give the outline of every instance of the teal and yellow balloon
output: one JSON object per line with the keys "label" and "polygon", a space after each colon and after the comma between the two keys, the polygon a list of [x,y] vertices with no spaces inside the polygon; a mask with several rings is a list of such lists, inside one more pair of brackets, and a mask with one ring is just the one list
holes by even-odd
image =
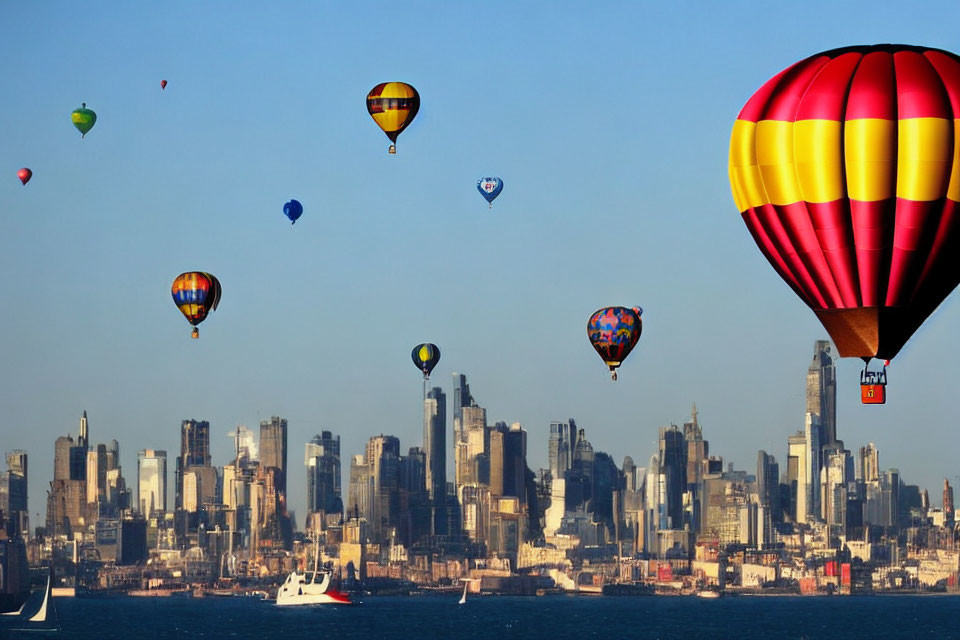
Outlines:
{"label": "teal and yellow balloon", "polygon": [[82,103],[81,108],[75,109],[71,114],[71,119],[73,124],[81,133],[82,138],[92,129],[96,122],[97,118],[96,113],[92,110],[86,108],[86,103]]}
{"label": "teal and yellow balloon", "polygon": [[420,344],[413,348],[411,355],[413,362],[423,374],[425,380],[429,378],[431,372],[440,360],[440,350],[436,345],[429,343]]}

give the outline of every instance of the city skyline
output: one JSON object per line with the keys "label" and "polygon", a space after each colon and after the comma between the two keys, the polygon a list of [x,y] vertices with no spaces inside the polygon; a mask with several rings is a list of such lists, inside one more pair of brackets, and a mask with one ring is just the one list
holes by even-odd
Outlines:
{"label": "city skyline", "polygon": [[[320,491],[332,492],[350,484],[350,461],[358,452],[341,451],[341,434],[325,428],[302,443],[307,452],[304,467],[279,462],[287,459],[288,420],[275,416],[259,422],[261,439],[252,439],[252,432],[243,425],[236,425],[231,431],[220,434],[235,440],[231,446],[221,442],[222,449],[230,449],[231,455],[214,455],[210,437],[218,435],[208,420],[182,419],[179,431],[181,457],[188,461],[182,469],[199,473],[191,486],[200,495],[211,496],[212,475],[207,481],[207,491],[202,490],[202,468],[222,467],[244,457],[260,461],[261,465],[278,467],[277,488],[287,496],[288,510],[297,515],[299,525],[303,527],[310,508],[310,477],[325,449],[336,454],[345,464],[340,465],[341,473],[337,480],[329,489],[323,489],[321,479]],[[811,482],[810,478],[819,478],[822,469],[828,465],[827,456],[833,444],[844,444],[835,420],[832,426],[833,443],[828,436],[830,419],[822,420],[821,415],[829,416],[835,401],[836,387],[829,341],[819,340],[814,343],[812,364],[807,369],[804,383],[806,416],[803,427],[795,433],[783,433],[781,449],[772,447],[768,456],[782,473],[775,481],[800,482],[799,510],[805,515],[820,517],[825,511],[820,494],[820,481]],[[533,430],[533,447],[528,446],[526,435],[532,430],[524,426],[524,458],[532,469],[544,469],[552,472],[570,469],[577,444],[577,432],[584,429],[572,418],[552,422],[541,430]],[[398,453],[409,448],[423,451],[425,482],[431,465],[426,442],[434,422],[450,425],[437,440],[446,441],[444,466],[446,482],[457,482],[456,455],[457,430],[463,428],[463,417],[456,418],[457,403],[448,410],[452,420],[433,420],[438,400],[446,415],[446,395],[439,386],[433,386],[425,401],[421,440],[405,440],[393,434],[380,434],[396,440]],[[58,437],[55,448],[60,451],[53,467],[64,470],[50,475],[52,479],[75,479],[90,483],[90,464],[96,470],[96,448],[100,449],[100,458],[106,455],[105,445],[97,445],[90,451],[90,419],[84,409],[79,420],[75,440],[70,430]],[[134,448],[136,459],[131,484],[131,507],[137,511],[145,499],[139,482],[158,483],[166,488],[164,504],[177,505],[180,497],[178,467],[168,466],[165,450]],[[881,470],[888,468],[896,470],[901,477],[925,490],[937,491],[939,481],[959,478],[948,469],[939,472],[937,482],[927,485],[917,482],[910,470],[894,462],[878,467],[878,446],[871,441],[847,446],[859,477],[878,478]],[[675,459],[681,445],[673,443],[667,452],[662,448],[674,432],[681,441],[686,437],[678,425],[701,432],[700,411],[694,402],[691,422],[682,419],[657,428],[661,436],[648,456],[627,450],[624,458],[644,460],[657,456],[660,466],[667,459]],[[505,421],[487,420],[487,407],[478,406],[471,390],[469,376],[453,372],[452,396],[458,401],[466,395],[466,406],[482,412],[482,424],[503,424],[504,433],[508,432]],[[750,472],[752,463],[737,461],[723,453],[708,425],[709,440],[715,443],[712,454],[722,457],[724,464]],[[45,503],[49,492],[47,480],[35,478],[26,485],[34,488],[34,493],[42,493],[43,503],[30,501],[40,518],[34,526],[45,519],[36,506]],[[679,513],[679,494],[666,501],[674,511],[664,517],[677,518]],[[144,459],[161,460],[159,468],[150,466],[149,481],[143,474]],[[796,489],[789,505],[793,516],[798,518]],[[359,449],[359,455],[369,455],[369,437]],[[43,461],[35,458],[30,468],[35,470]],[[759,460],[763,460],[765,449],[758,449]],[[158,473],[171,473],[173,477],[157,477]],[[938,470],[928,470],[928,475],[938,476]],[[778,460],[784,460],[784,467],[778,467]],[[433,497],[428,482],[425,489]],[[157,488],[147,488],[147,496]],[[120,448],[115,439],[111,447]],[[353,505],[343,502],[348,511]],[[822,452],[815,456],[813,452],[822,448]],[[704,458],[706,453],[700,450],[699,457]],[[108,469],[118,465],[111,461]]]}

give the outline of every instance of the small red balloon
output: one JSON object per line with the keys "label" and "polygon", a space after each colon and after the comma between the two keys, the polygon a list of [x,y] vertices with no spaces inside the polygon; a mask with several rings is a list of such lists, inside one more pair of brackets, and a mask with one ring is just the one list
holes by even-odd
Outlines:
{"label": "small red balloon", "polygon": [[17,172],[17,176],[21,181],[24,185],[31,179],[32,175],[32,171],[28,168],[22,168]]}
{"label": "small red balloon", "polygon": [[167,82],[166,80],[162,80],[160,84],[161,84],[161,88],[162,90],[166,88]]}

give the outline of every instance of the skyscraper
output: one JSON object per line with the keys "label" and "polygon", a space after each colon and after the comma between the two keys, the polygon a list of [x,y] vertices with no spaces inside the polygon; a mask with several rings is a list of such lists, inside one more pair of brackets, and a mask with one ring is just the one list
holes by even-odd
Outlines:
{"label": "skyscraper", "polygon": [[209,421],[182,420],[181,429],[181,444],[180,451],[181,463],[184,468],[192,466],[211,466]]}
{"label": "skyscraper", "polygon": [[455,434],[462,426],[462,407],[474,406],[474,402],[472,398],[466,376],[462,374],[453,373],[453,386],[454,390],[453,401],[453,413],[452,417],[454,430]]}
{"label": "skyscraper", "polygon": [[808,507],[808,467],[807,440],[803,431],[788,437],[788,456],[787,483],[789,487],[790,501],[790,511],[789,515],[794,523],[805,523],[807,519]]}
{"label": "skyscraper", "polygon": [[573,418],[569,418],[566,422],[558,421],[550,423],[550,428],[548,446],[549,468],[553,478],[563,478],[564,472],[572,467],[573,454],[576,447],[577,427]]}
{"label": "skyscraper", "polygon": [[138,452],[138,461],[137,508],[138,512],[147,517],[153,514],[167,511],[167,453],[163,450],[144,449]]}
{"label": "skyscraper", "polygon": [[315,435],[305,446],[305,463],[307,475],[307,506],[308,512],[322,511],[328,514],[342,511],[341,484],[340,436],[332,436],[331,431],[322,431],[320,435]]}
{"label": "skyscraper", "polygon": [[674,424],[669,427],[660,427],[659,432],[659,453],[660,471],[666,482],[666,492],[664,498],[669,529],[682,529],[684,524],[683,517],[683,495],[685,491],[687,478],[686,457],[687,449],[683,434]]}
{"label": "skyscraper", "polygon": [[807,516],[817,517],[821,514],[820,475],[822,467],[822,444],[820,440],[822,430],[818,415],[807,412],[805,418],[805,437],[807,464],[805,481],[807,490]]}
{"label": "skyscraper", "polygon": [[445,429],[446,407],[446,397],[440,387],[434,387],[427,395],[424,406],[423,449],[426,456],[426,485],[430,499],[438,506],[443,506],[446,493],[446,433]]}
{"label": "skyscraper", "polygon": [[868,443],[867,445],[860,448],[859,459],[859,463],[860,479],[865,483],[878,481],[880,477],[879,459],[878,450],[874,443]]}
{"label": "skyscraper", "polygon": [[819,438],[821,446],[827,446],[837,442],[836,421],[836,379],[835,366],[830,355],[831,347],[829,341],[819,340],[815,342],[813,359],[807,373],[806,382],[806,412],[814,414],[818,417],[820,433]]}
{"label": "skyscraper", "polygon": [[6,500],[0,503],[0,507],[3,511],[3,517],[7,519],[8,525],[8,535],[15,538],[27,537],[29,533],[28,488],[27,482],[28,456],[26,451],[20,450],[15,450],[6,453],[7,470],[5,474]]}
{"label": "skyscraper", "polygon": [[774,456],[769,455],[763,450],[758,452],[757,475],[757,486],[760,502],[770,516],[772,523],[781,521],[779,486],[779,466]]}
{"label": "skyscraper", "polygon": [[268,468],[272,467],[280,470],[276,475],[276,487],[285,497],[287,484],[287,420],[273,415],[269,421],[260,421],[260,462],[262,467]]}

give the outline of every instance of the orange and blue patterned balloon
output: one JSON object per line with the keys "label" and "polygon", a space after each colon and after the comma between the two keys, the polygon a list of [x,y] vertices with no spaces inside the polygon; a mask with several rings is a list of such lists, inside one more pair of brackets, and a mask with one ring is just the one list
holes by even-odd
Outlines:
{"label": "orange and blue patterned balloon", "polygon": [[413,361],[417,368],[421,370],[425,379],[429,379],[429,375],[438,363],[440,358],[440,350],[436,345],[429,343],[420,344],[413,348],[411,355]]}
{"label": "orange and blue patterned balloon", "polygon": [[602,308],[594,313],[590,318],[587,324],[587,335],[594,348],[609,368],[613,380],[618,379],[616,370],[637,344],[642,332],[642,321],[638,313],[633,309],[616,306]]}
{"label": "orange and blue patterned balloon", "polygon": [[186,272],[179,275],[173,282],[171,290],[173,300],[181,312],[194,327],[192,337],[197,339],[199,334],[196,327],[205,320],[210,311],[215,310],[219,304],[221,293],[221,285],[216,277],[206,272]]}

